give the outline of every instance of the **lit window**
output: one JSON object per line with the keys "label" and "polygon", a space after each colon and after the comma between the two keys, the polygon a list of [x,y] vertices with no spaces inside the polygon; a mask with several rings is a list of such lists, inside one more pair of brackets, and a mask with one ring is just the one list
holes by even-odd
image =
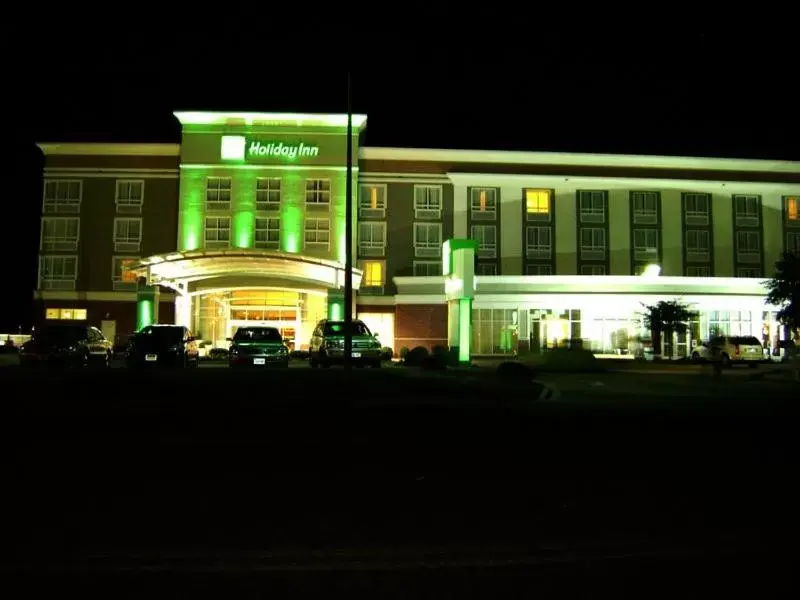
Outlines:
{"label": "lit window", "polygon": [[550,213],[550,190],[535,190],[529,189],[525,190],[526,200],[526,210],[527,214],[538,215],[545,215]]}
{"label": "lit window", "polygon": [[51,308],[45,310],[45,318],[48,320],[86,320],[87,316],[87,309],[65,309]]}
{"label": "lit window", "polygon": [[787,219],[790,221],[798,221],[798,198],[795,196],[791,196],[786,198],[786,209]]}
{"label": "lit window", "polygon": [[363,278],[363,285],[367,287],[380,287],[384,285],[383,276],[383,265],[381,261],[367,261],[363,263],[363,269],[364,273]]}
{"label": "lit window", "polygon": [[370,190],[370,209],[378,209],[378,190],[374,185]]}

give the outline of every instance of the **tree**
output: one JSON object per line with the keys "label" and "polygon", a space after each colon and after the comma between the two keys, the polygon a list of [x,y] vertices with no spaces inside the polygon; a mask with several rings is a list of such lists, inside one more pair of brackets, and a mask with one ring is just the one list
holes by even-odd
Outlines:
{"label": "tree", "polygon": [[644,305],[643,322],[644,326],[651,331],[654,353],[660,354],[662,335],[666,338],[669,350],[666,355],[672,356],[671,345],[673,333],[685,333],[689,327],[689,321],[696,315],[687,306],[676,300],[660,301],[653,305]]}
{"label": "tree", "polygon": [[770,304],[779,308],[778,317],[779,321],[793,331],[800,326],[800,253],[785,251],[775,265],[775,275],[765,283],[768,290],[766,301]]}

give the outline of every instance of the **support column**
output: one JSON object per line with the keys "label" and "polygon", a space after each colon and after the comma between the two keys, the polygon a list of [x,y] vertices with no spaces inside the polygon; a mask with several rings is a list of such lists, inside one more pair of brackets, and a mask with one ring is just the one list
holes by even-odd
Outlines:
{"label": "support column", "polygon": [[184,326],[191,329],[192,304],[192,300],[190,296],[177,294],[175,298],[175,324]]}
{"label": "support column", "polygon": [[137,291],[137,322],[136,329],[138,331],[145,327],[158,322],[158,311],[159,307],[160,291],[158,286],[147,285],[145,277],[143,277],[138,280]]}
{"label": "support column", "polygon": [[448,304],[448,344],[450,351],[456,355],[460,363],[469,363],[471,356],[472,328],[472,305],[475,291],[474,265],[477,248],[477,242],[467,239],[452,239],[445,242],[443,246],[443,273],[445,277],[445,292]]}
{"label": "support column", "polygon": [[344,296],[344,291],[336,288],[332,288],[328,290],[327,299],[327,318],[330,320],[339,321],[344,320],[345,311]]}

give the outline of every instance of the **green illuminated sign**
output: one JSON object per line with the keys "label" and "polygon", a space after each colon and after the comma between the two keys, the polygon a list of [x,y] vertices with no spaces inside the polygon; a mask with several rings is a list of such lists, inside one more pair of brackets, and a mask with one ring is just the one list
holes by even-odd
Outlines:
{"label": "green illuminated sign", "polygon": [[274,157],[289,160],[295,160],[298,158],[307,158],[316,157],[320,151],[317,145],[308,145],[301,142],[296,144],[288,144],[281,142],[263,142],[256,140],[248,142],[247,153],[247,158]]}
{"label": "green illuminated sign", "polygon": [[247,138],[243,136],[223,136],[221,142],[221,159],[226,160],[242,160],[253,161],[275,159],[283,161],[294,161],[299,159],[316,158],[319,154],[319,146],[315,144],[308,144],[304,142],[282,142],[278,141]]}

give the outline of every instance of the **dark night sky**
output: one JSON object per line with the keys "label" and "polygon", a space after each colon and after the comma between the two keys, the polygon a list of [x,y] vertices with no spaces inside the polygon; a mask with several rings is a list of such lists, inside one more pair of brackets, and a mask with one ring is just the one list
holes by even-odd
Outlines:
{"label": "dark night sky", "polygon": [[[467,38],[437,39],[437,48],[414,42],[407,29],[396,35],[384,31],[377,51],[352,62],[354,110],[369,115],[365,144],[373,146],[400,146],[743,157],[799,160],[797,101],[797,45],[748,34],[748,44],[735,43],[737,37],[662,33],[652,38],[569,33],[537,39],[537,45],[513,36],[514,41],[493,44],[467,43]],[[129,44],[114,31],[107,40],[89,36],[56,51],[46,76],[32,57],[19,59],[11,65],[13,140],[9,148],[16,175],[3,191],[13,213],[3,213],[3,233],[15,257],[2,287],[1,332],[30,321],[30,301],[35,283],[41,191],[41,162],[34,141],[179,141],[179,130],[170,113],[174,110],[230,110],[276,112],[345,112],[345,62],[330,37],[284,47],[287,40],[268,38],[274,51],[259,52],[250,37],[202,43],[215,38],[211,36],[170,37],[164,32],[153,33],[144,51],[141,41]],[[287,49],[307,47],[304,55]]]}

